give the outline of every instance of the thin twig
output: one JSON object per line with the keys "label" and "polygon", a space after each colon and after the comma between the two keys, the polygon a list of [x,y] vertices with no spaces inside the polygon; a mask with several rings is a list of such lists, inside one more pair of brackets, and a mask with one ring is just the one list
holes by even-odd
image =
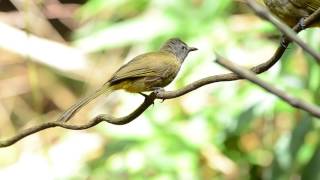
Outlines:
{"label": "thin twig", "polygon": [[116,118],[112,117],[102,114],[98,116],[97,116],[85,124],[81,125],[72,125],[64,123],[60,121],[57,121],[47,122],[28,128],[24,130],[12,137],[2,141],[0,141],[0,147],[5,147],[9,146],[26,137],[37,132],[47,129],[55,127],[61,127],[66,129],[75,130],[80,130],[87,129],[96,125],[104,121],[113,124],[119,125],[126,124],[130,122],[136,118],[146,110],[154,101],[156,97],[156,93],[151,93],[150,95],[146,97],[143,103],[134,111],[128,115],[120,118]]}
{"label": "thin twig", "polygon": [[216,62],[224,67],[244,78],[261,87],[267,91],[277,96],[292,106],[303,110],[311,114],[316,117],[320,118],[320,108],[316,106],[307,103],[301,100],[289,95],[284,91],[279,89],[264,81],[258,78],[257,78],[256,74],[250,71],[235,64],[221,56],[217,54],[216,56],[217,56]]}
{"label": "thin twig", "polygon": [[[256,14],[262,18],[267,20],[270,22],[288,38],[292,41],[296,43],[303,49],[311,55],[315,59],[318,64],[320,64],[320,54],[313,49],[300,39],[297,35],[294,30],[293,30],[288,26],[273,16],[269,12],[267,9],[259,4],[254,0],[246,0],[246,1],[251,8],[253,9]],[[320,15],[320,8],[313,14],[319,16],[313,18],[319,19]]]}

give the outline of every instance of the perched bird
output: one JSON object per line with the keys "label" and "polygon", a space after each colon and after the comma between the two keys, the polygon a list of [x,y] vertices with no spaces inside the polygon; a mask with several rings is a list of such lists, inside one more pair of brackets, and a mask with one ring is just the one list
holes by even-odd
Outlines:
{"label": "perched bird", "polygon": [[103,94],[108,95],[114,91],[121,89],[134,93],[139,93],[147,91],[153,91],[159,89],[168,85],[175,78],[178,73],[183,62],[189,53],[189,52],[197,50],[198,48],[190,47],[184,42],[177,38],[172,38],[167,41],[161,48],[158,52],[151,52],[139,55],[134,58],[126,64],[119,68],[113,75],[110,80],[105,83],[102,87],[97,90],[91,95],[82,99],[78,102],[65,111],[60,117],[58,121],[66,122],[79,110],[85,105],[94,99]]}
{"label": "perched bird", "polygon": [[[320,7],[320,0],[264,0],[264,2],[269,9],[274,14],[289,26],[292,27],[298,23],[299,22],[301,22],[301,18],[302,19],[309,16],[310,15]],[[320,22],[315,23],[311,25],[313,26],[319,26]],[[302,28],[305,25],[301,24]]]}

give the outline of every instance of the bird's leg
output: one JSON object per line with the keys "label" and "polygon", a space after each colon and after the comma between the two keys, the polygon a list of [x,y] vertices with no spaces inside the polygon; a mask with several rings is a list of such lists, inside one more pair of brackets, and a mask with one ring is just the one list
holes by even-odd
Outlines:
{"label": "bird's leg", "polygon": [[[152,88],[154,93],[157,95],[165,91],[164,88],[160,87],[155,87],[153,88]],[[161,103],[163,103],[165,99],[162,99]]]}
{"label": "bird's leg", "polygon": [[303,30],[306,28],[305,21],[305,17],[303,17],[299,20],[298,24],[300,29]]}
{"label": "bird's leg", "polygon": [[[300,19],[298,23],[299,28],[300,30],[304,30],[306,28],[305,21],[305,17],[304,17],[300,18]],[[283,34],[281,37],[281,46],[285,48],[287,47],[286,43],[287,39]]]}

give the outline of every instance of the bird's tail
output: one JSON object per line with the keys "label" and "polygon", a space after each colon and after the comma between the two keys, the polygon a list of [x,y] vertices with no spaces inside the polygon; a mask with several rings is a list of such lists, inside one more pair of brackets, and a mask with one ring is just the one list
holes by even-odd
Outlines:
{"label": "bird's tail", "polygon": [[107,83],[102,86],[102,87],[97,90],[92,94],[81,99],[77,103],[73,105],[62,114],[58,120],[58,121],[62,122],[66,122],[70,120],[76,112],[77,112],[84,106],[99,96],[103,94],[107,96],[114,91],[113,87],[108,83]]}

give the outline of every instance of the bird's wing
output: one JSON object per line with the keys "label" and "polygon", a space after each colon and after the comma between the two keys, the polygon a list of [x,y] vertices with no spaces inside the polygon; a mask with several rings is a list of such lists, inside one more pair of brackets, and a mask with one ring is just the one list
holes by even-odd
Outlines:
{"label": "bird's wing", "polygon": [[164,71],[168,68],[171,68],[166,66],[170,66],[171,62],[173,62],[177,61],[176,57],[173,54],[164,52],[151,52],[153,53],[148,53],[140,55],[136,57],[132,60],[126,64],[121,67],[113,76],[110,80],[109,83],[114,83],[127,79],[142,77],[151,76],[161,76]]}
{"label": "bird's wing", "polygon": [[309,0],[308,2],[308,6],[311,10],[316,11],[319,7],[320,9],[320,0]]}
{"label": "bird's wing", "polygon": [[295,6],[302,9],[306,8],[307,10],[312,12],[317,10],[320,6],[320,0],[290,0],[291,3]]}

